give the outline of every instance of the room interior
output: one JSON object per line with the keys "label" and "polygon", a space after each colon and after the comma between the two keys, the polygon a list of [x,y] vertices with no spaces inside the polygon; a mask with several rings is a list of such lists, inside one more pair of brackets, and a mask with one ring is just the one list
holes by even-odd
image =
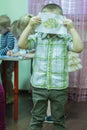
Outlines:
{"label": "room interior", "polygon": [[[76,129],[82,130],[86,130],[87,128],[87,123],[86,125],[87,119],[86,115],[87,113],[87,109],[86,111],[87,103],[87,66],[86,68],[87,62],[87,36],[87,1],[85,0],[76,0],[78,1],[72,0],[52,0],[50,1],[55,2],[62,6],[64,13],[67,17],[72,19],[76,28],[80,35],[82,39],[84,47],[83,51],[79,54],[80,60],[81,58],[82,69],[75,72],[70,72],[69,75],[69,91],[68,102],[66,106],[66,113],[67,125],[69,130],[78,130]],[[6,129],[9,130],[28,130],[29,128],[29,124],[31,116],[31,112],[33,104],[32,101],[32,95],[30,82],[31,72],[31,61],[25,60],[27,61],[19,61],[19,86],[18,86],[19,91],[18,110],[18,121],[14,121],[14,104],[12,104],[6,105]],[[34,14],[32,15],[37,15],[43,5],[47,3],[49,0],[21,0],[23,1],[19,0],[12,1],[14,0],[8,0],[10,1],[2,0],[4,1],[0,1],[0,14],[6,14],[10,17],[12,22],[17,19],[24,14],[29,13]],[[44,123],[43,128],[43,130],[50,129],[50,130],[54,130],[53,124]],[[13,83],[14,81],[14,72],[13,74]]]}

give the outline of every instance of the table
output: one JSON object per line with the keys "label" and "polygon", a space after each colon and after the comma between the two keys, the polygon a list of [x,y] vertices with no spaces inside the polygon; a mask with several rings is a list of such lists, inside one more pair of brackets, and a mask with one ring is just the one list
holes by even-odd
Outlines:
{"label": "table", "polygon": [[[18,63],[20,60],[29,60],[30,59],[32,61],[33,60],[33,55],[31,54],[29,54],[27,58],[25,57],[24,56],[22,57],[22,56],[19,56],[19,57],[12,57],[12,56],[0,56],[0,60],[2,60],[5,61],[3,62],[3,66],[5,68],[6,61],[14,61],[14,119],[16,121],[18,120]],[[6,77],[4,77],[4,81],[6,80]],[[4,75],[5,75],[5,69],[4,69]],[[31,71],[32,72],[32,70]],[[31,63],[32,63],[32,62]],[[32,66],[31,66],[32,67]],[[32,68],[31,69],[32,69]]]}

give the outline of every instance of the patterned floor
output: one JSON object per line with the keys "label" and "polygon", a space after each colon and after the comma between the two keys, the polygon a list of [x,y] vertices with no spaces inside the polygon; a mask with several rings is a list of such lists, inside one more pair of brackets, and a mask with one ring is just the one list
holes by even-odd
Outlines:
{"label": "patterned floor", "polygon": [[[28,92],[23,92],[25,93],[20,93],[19,96],[19,118],[17,122],[14,121],[13,116],[13,104],[7,105],[6,108],[6,130],[29,130],[29,124],[31,116],[32,103],[32,99],[31,94],[30,96]],[[67,122],[67,126],[68,130],[87,130],[87,102],[83,102],[77,103],[73,101],[69,101],[66,107],[66,112]],[[43,125],[43,129],[41,130],[54,130],[53,124],[44,123]]]}

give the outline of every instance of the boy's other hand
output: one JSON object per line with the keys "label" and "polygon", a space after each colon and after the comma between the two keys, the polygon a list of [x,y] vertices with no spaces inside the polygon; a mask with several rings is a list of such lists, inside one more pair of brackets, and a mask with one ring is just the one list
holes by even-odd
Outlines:
{"label": "boy's other hand", "polygon": [[65,25],[68,31],[69,31],[74,28],[74,25],[71,19],[65,19],[63,23],[64,25],[64,27]]}

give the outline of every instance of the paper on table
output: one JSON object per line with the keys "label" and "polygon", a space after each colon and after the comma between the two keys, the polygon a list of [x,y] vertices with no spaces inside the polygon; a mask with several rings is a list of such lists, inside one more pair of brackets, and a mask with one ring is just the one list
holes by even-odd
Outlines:
{"label": "paper on table", "polygon": [[61,15],[58,15],[50,13],[40,13],[37,15],[41,18],[42,22],[41,24],[36,27],[35,32],[40,32],[54,34],[67,34],[67,30],[65,26],[64,27],[63,22],[66,17]]}

